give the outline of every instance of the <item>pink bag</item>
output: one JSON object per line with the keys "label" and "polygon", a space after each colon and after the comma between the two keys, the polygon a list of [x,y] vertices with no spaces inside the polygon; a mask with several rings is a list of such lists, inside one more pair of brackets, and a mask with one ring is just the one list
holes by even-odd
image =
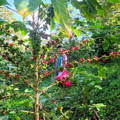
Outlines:
{"label": "pink bag", "polygon": [[70,87],[72,85],[71,81],[66,81],[66,79],[69,75],[69,72],[66,70],[65,70],[62,72],[57,76],[55,78],[59,81],[65,86]]}
{"label": "pink bag", "polygon": [[62,80],[69,76],[69,72],[67,70],[63,70],[63,72],[61,72],[58,76],[54,77],[59,81],[63,81]]}

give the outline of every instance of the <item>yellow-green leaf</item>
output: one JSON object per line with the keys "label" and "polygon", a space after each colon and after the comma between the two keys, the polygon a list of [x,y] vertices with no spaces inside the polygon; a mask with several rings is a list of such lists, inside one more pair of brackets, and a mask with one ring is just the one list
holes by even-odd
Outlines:
{"label": "yellow-green leaf", "polygon": [[41,0],[14,0],[14,3],[17,10],[20,15],[24,18],[29,15],[42,3]]}
{"label": "yellow-green leaf", "polygon": [[71,35],[72,30],[71,29],[71,25],[69,13],[67,9],[67,4],[65,0],[52,0],[52,5],[53,3],[55,17],[54,18],[55,21],[62,26],[63,30],[67,32],[68,35]]}

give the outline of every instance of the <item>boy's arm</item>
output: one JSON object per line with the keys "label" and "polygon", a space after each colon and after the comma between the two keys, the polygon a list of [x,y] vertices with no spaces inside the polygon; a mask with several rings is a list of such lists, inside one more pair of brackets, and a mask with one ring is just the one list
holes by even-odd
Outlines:
{"label": "boy's arm", "polygon": [[64,69],[66,67],[67,63],[67,55],[64,55],[64,61],[63,59]]}

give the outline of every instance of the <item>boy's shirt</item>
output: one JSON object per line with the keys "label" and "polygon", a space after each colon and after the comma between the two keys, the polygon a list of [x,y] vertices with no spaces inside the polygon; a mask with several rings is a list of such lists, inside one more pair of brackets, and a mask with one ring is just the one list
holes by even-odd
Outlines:
{"label": "boy's shirt", "polygon": [[60,56],[58,56],[56,63],[56,73],[58,76],[59,72],[60,67],[65,67],[65,65],[67,62],[67,57],[65,53],[64,55]]}

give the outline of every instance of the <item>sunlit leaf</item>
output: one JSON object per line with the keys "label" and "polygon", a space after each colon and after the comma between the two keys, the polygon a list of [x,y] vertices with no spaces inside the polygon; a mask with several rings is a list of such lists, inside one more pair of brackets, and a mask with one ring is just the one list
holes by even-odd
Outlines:
{"label": "sunlit leaf", "polygon": [[108,2],[113,3],[120,3],[120,0],[108,0]]}
{"label": "sunlit leaf", "polygon": [[80,35],[80,30],[74,29],[74,33],[77,34],[75,35],[79,37]]}
{"label": "sunlit leaf", "polygon": [[98,73],[100,77],[105,78],[106,78],[106,67],[100,67]]}
{"label": "sunlit leaf", "polygon": [[98,88],[100,91],[102,88],[102,87],[98,85],[95,85],[95,88]]}
{"label": "sunlit leaf", "polygon": [[55,15],[54,20],[63,27],[63,30],[67,31],[69,37],[71,34],[72,30],[71,29],[71,25],[70,18],[67,8],[67,4],[65,0],[52,0],[52,3],[54,7],[54,11]]}
{"label": "sunlit leaf", "polygon": [[41,4],[41,0],[34,0],[36,1],[30,0],[15,0],[14,3],[17,10],[20,15],[24,18],[29,15]]}
{"label": "sunlit leaf", "polygon": [[27,29],[25,25],[21,22],[20,21],[16,21],[11,23],[11,27],[13,28],[15,32],[21,32],[22,35],[26,35],[27,33]]}
{"label": "sunlit leaf", "polygon": [[99,104],[93,104],[93,106],[95,106],[98,110],[99,112],[100,110],[100,109],[105,107],[107,106],[102,103],[97,103]]}
{"label": "sunlit leaf", "polygon": [[15,114],[16,112],[15,111],[11,111],[11,112],[8,113],[10,114]]}
{"label": "sunlit leaf", "polygon": [[104,14],[104,11],[97,0],[84,0],[80,2],[79,2],[76,0],[72,0],[72,5],[76,8],[80,10],[81,14],[83,14],[86,18],[90,19],[92,19],[90,18],[95,19],[96,15],[98,14],[102,15],[100,14]]}

